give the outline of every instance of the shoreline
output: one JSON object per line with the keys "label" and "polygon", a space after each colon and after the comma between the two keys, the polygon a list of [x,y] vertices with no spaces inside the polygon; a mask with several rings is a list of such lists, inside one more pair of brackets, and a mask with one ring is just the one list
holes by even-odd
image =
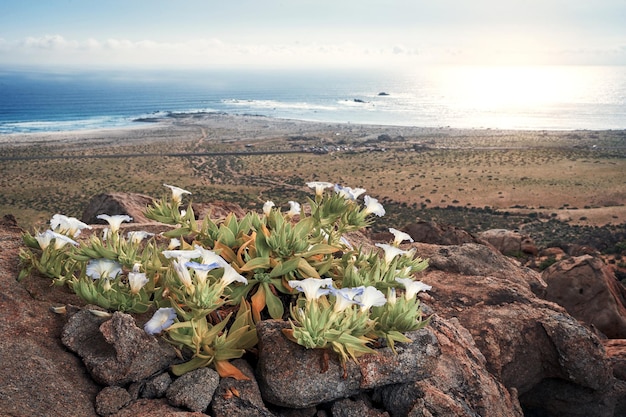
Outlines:
{"label": "shoreline", "polygon": [[[195,198],[243,200],[246,204],[266,198],[282,199],[286,192],[306,191],[305,181],[319,180],[366,188],[373,196],[414,208],[415,216],[420,216],[420,207],[489,207],[504,213],[537,214],[582,225],[626,224],[626,130],[583,131],[516,131],[510,130],[435,128],[312,122],[268,117],[217,113],[187,113],[127,128],[80,131],[0,135],[0,177],[4,176],[3,195],[0,199],[0,214],[18,211],[25,218],[60,210],[77,214],[79,203],[99,193],[125,191],[159,195],[163,181],[202,192]],[[69,187],[69,191],[46,197],[47,189]]]}
{"label": "shoreline", "polygon": [[[509,144],[514,136],[520,145],[529,147],[529,139],[535,146],[560,145],[554,141],[562,142],[562,145],[581,145],[580,136],[585,136],[589,139],[596,139],[595,135],[606,134],[622,136],[624,142],[611,147],[626,147],[626,129],[580,130],[525,130],[482,128],[427,127],[307,121],[298,119],[287,119],[258,115],[241,115],[212,112],[210,113],[177,113],[159,117],[144,118],[135,125],[104,128],[60,131],[0,134],[0,147],[7,145],[15,145],[19,146],[39,144],[54,145],[64,145],[79,142],[83,145],[127,141],[129,145],[152,141],[158,142],[173,140],[179,141],[205,139],[212,140],[260,141],[285,136],[322,134],[339,136],[344,135],[348,139],[363,139],[382,134],[432,140],[446,139],[442,145],[447,144],[478,149],[472,139],[481,138],[479,145],[492,149],[496,148],[495,143],[488,144],[488,139],[497,139],[501,143],[504,136]],[[589,141],[582,141],[588,145],[595,145]]]}

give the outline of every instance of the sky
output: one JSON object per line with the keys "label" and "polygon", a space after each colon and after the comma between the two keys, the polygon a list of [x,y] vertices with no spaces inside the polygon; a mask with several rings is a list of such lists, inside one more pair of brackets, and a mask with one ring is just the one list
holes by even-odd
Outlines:
{"label": "sky", "polygon": [[167,69],[172,68],[392,68],[430,64],[489,65],[626,65],[626,0],[614,0],[289,0],[166,0],[4,0],[0,17],[0,68],[34,67],[47,68],[64,67],[86,69],[135,68]]}

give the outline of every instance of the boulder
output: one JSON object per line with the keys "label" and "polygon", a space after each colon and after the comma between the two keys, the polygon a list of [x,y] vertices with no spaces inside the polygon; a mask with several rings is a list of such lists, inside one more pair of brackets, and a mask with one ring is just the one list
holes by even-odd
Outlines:
{"label": "boulder", "polygon": [[[545,410],[553,410],[561,405],[561,413],[548,415],[584,415],[575,410],[591,410],[597,402],[602,402],[609,409],[616,406],[616,398],[625,393],[613,377],[611,364],[598,337],[566,313],[564,308],[535,296],[529,283],[530,272],[523,268],[505,267],[511,261],[498,252],[493,252],[491,261],[481,268],[475,266],[486,258],[484,253],[480,258],[475,254],[483,252],[471,244],[454,247],[427,247],[423,245],[416,245],[419,256],[429,252],[441,256],[442,251],[453,254],[454,261],[446,262],[435,258],[434,267],[425,271],[420,279],[432,286],[429,303],[438,314],[446,318],[458,318],[460,324],[468,330],[486,359],[487,369],[508,388],[519,392],[521,406],[536,409],[537,404],[545,404]],[[547,387],[572,387],[576,389],[558,390],[551,396],[536,389],[547,381],[557,381]],[[581,390],[592,394],[582,397],[578,395]],[[469,260],[467,266],[462,263],[463,259]],[[466,276],[461,272],[475,272]],[[599,416],[605,414],[585,414]]]}
{"label": "boulder", "polygon": [[441,355],[431,376],[422,380],[401,384],[388,385],[375,390],[374,399],[383,404],[392,416],[453,416],[457,417],[498,416],[514,417],[523,415],[514,388],[509,392],[487,369],[486,360],[469,333],[460,323],[458,319],[446,320],[436,315],[431,317],[430,327],[436,336],[441,350]]}
{"label": "boulder", "polygon": [[10,219],[1,219],[0,224],[0,312],[0,364],[0,415],[23,416],[41,416],[58,417],[67,416],[68,410],[72,410],[73,415],[96,416],[94,401],[99,388],[84,370],[79,359],[60,344],[60,337],[65,318],[50,311],[53,300],[77,301],[77,297],[58,287],[51,287],[49,279],[38,277],[25,278],[22,282],[15,281],[18,273],[19,252],[22,246],[21,231]]}
{"label": "boulder", "polygon": [[154,202],[153,198],[143,194],[114,192],[112,193],[105,193],[94,196],[88,202],[81,217],[81,221],[87,224],[107,224],[105,220],[96,219],[99,214],[115,215],[128,215],[133,218],[133,222],[138,223],[148,223],[152,221],[145,217],[144,213],[147,207]]}
{"label": "boulder", "polygon": [[94,315],[89,307],[81,310],[70,316],[63,330],[61,340],[66,347],[80,356],[95,381],[104,385],[116,385],[121,386],[142,380],[169,367],[176,355],[174,348],[161,340],[147,334],[141,329],[136,326],[134,318],[128,314],[115,311],[110,319]]}
{"label": "boulder", "polygon": [[563,260],[552,265],[542,272],[542,278],[547,284],[545,298],[564,307],[570,315],[602,332],[607,338],[626,339],[626,289],[617,281],[613,272],[600,258],[589,255],[584,255]]}
{"label": "boulder", "polygon": [[415,242],[443,245],[459,245],[465,243],[475,243],[480,241],[468,232],[455,226],[433,222],[419,221],[416,223],[412,223],[404,227],[403,231],[410,235]]}
{"label": "boulder", "polygon": [[479,237],[493,246],[504,255],[513,256],[518,256],[522,254],[529,254],[535,256],[538,254],[538,250],[532,239],[528,235],[524,235],[519,232],[505,229],[491,229],[486,231],[479,233]]}
{"label": "boulder", "polygon": [[176,379],[167,389],[166,396],[171,405],[188,409],[199,412],[203,412],[208,408],[214,393],[217,388],[219,381],[219,375],[213,368],[203,367],[188,372]]}
{"label": "boulder", "polygon": [[293,408],[304,408],[318,404],[356,395],[362,391],[388,385],[415,381],[427,377],[436,365],[437,359],[440,354],[436,338],[429,328],[406,334],[413,342],[396,347],[397,355],[388,348],[379,348],[377,354],[369,354],[361,356],[358,363],[347,361],[343,367],[336,354],[325,349],[307,349],[287,339],[281,330],[290,328],[290,324],[284,321],[266,320],[257,325],[259,359],[256,372],[260,388],[265,401],[278,406]]}

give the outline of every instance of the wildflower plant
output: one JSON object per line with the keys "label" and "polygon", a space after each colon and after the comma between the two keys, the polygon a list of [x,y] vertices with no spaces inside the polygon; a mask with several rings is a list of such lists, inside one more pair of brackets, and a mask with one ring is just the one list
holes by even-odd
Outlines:
{"label": "wildflower plant", "polygon": [[427,261],[415,257],[415,251],[399,248],[410,236],[391,228],[395,240],[389,244],[378,244],[383,254],[353,248],[346,239],[345,234],[368,227],[375,217],[385,215],[383,205],[359,188],[344,187],[330,183],[314,182],[306,184],[316,193],[305,206],[291,200],[287,210],[267,201],[260,213],[250,212],[238,219],[232,212],[223,219],[213,220],[209,216],[197,221],[190,201],[183,210],[183,199],[191,192],[165,184],[172,194],[150,204],[145,213],[148,218],[171,225],[172,229],[158,236],[141,230],[122,234],[122,223],[131,221],[130,216],[101,214],[97,217],[108,222],[108,228],[77,239],[82,229],[90,227],[74,219],[56,214],[50,222],[50,230],[22,236],[27,248],[20,253],[22,268],[19,278],[23,279],[34,269],[51,278],[56,285],[66,285],[87,302],[109,309],[135,313],[155,312],[144,326],[146,333],[163,337],[176,347],[187,361],[173,366],[172,371],[178,375],[203,366],[212,366],[223,376],[246,377],[228,361],[242,356],[257,345],[256,323],[265,319],[289,320],[292,327],[283,331],[289,339],[307,348],[333,349],[343,362],[374,351],[383,342],[393,349],[395,343],[410,341],[404,334],[422,327],[428,322],[423,320],[417,293],[431,288],[414,280],[415,274],[427,268]]}

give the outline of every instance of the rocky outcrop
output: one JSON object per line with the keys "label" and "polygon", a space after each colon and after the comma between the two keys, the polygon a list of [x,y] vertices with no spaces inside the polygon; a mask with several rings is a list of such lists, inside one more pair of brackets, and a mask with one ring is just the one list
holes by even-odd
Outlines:
{"label": "rocky outcrop", "polygon": [[626,292],[621,284],[615,278],[613,271],[599,258],[589,255],[581,256],[562,260],[552,265],[542,273],[542,277],[546,284],[545,298],[564,307],[570,315],[585,323],[593,326],[608,338],[615,339],[626,339]]}
{"label": "rocky outcrop", "polygon": [[[331,413],[335,416],[406,416],[410,415],[493,416],[618,416],[626,409],[626,369],[623,344],[605,342],[560,306],[537,296],[550,288],[540,274],[476,241],[454,245],[412,243],[419,256],[430,259],[430,267],[419,277],[434,288],[422,298],[425,311],[432,315],[429,326],[411,335],[412,344],[397,344],[398,357],[381,348],[381,354],[362,357],[359,363],[349,362],[344,369],[331,352],[308,350],[288,341],[280,330],[285,323],[266,321],[257,328],[261,340],[257,354],[236,361],[239,369],[251,379],[246,381],[218,377],[210,368],[179,379],[169,373],[165,364],[178,361],[157,339],[141,334],[141,323],[146,318],[117,313],[106,319],[92,314],[88,308],[69,309],[67,316],[51,313],[49,306],[80,305],[80,300],[62,287],[50,287],[50,280],[36,275],[17,283],[18,254],[21,246],[21,230],[9,222],[0,225],[0,329],[4,337],[0,338],[0,380],[0,415],[32,415],[65,416],[70,409],[74,415],[141,416],[313,416]],[[364,235],[352,234],[352,244],[368,243]],[[67,351],[60,340],[78,353]]]}
{"label": "rocky outcrop", "polygon": [[[567,313],[564,308],[539,298],[531,291],[532,276],[535,272],[519,267],[512,268],[509,259],[497,253],[487,254],[484,249],[472,244],[463,245],[454,249],[415,244],[419,254],[433,253],[433,267],[428,269],[420,279],[433,286],[428,302],[439,315],[448,318],[457,318],[462,326],[467,329],[486,359],[487,369],[508,388],[518,392],[521,405],[527,410],[551,410],[549,415],[588,416],[614,415],[606,410],[613,410],[626,393],[623,383],[613,377],[612,366],[599,338]],[[555,395],[544,394],[546,386],[553,390]],[[454,255],[440,259],[441,251]],[[591,412],[600,402],[604,405]],[[467,265],[461,259],[471,260]]]}
{"label": "rocky outcrop", "polygon": [[[147,207],[154,202],[153,198],[147,195],[132,193],[117,193],[113,192],[96,195],[89,200],[80,220],[88,224],[107,224],[107,222],[96,217],[100,214],[115,215],[128,215],[133,218],[133,222],[143,224],[152,222],[144,214]],[[245,217],[245,212],[238,204],[222,201],[207,203],[192,203],[192,207],[196,219],[202,219],[209,214],[211,219],[222,219],[232,212],[238,217]]]}
{"label": "rocky outcrop", "polygon": [[89,200],[80,220],[88,224],[107,224],[106,221],[98,219],[97,216],[101,214],[114,215],[128,215],[133,218],[133,222],[138,223],[148,223],[151,221],[145,217],[144,213],[147,207],[154,202],[153,198],[144,194],[128,193],[120,193],[115,192],[96,195]]}
{"label": "rocky outcrop", "polygon": [[481,241],[466,231],[457,227],[451,225],[441,224],[435,222],[419,221],[420,222],[410,224],[404,227],[403,231],[410,235],[412,239],[416,242],[444,245],[459,245],[465,243],[473,243]]}
{"label": "rocky outcrop", "polygon": [[516,256],[524,254],[536,256],[538,253],[538,249],[530,236],[519,233],[521,232],[504,229],[491,229],[486,231],[479,233],[479,237],[495,247],[500,252],[505,255]]}

